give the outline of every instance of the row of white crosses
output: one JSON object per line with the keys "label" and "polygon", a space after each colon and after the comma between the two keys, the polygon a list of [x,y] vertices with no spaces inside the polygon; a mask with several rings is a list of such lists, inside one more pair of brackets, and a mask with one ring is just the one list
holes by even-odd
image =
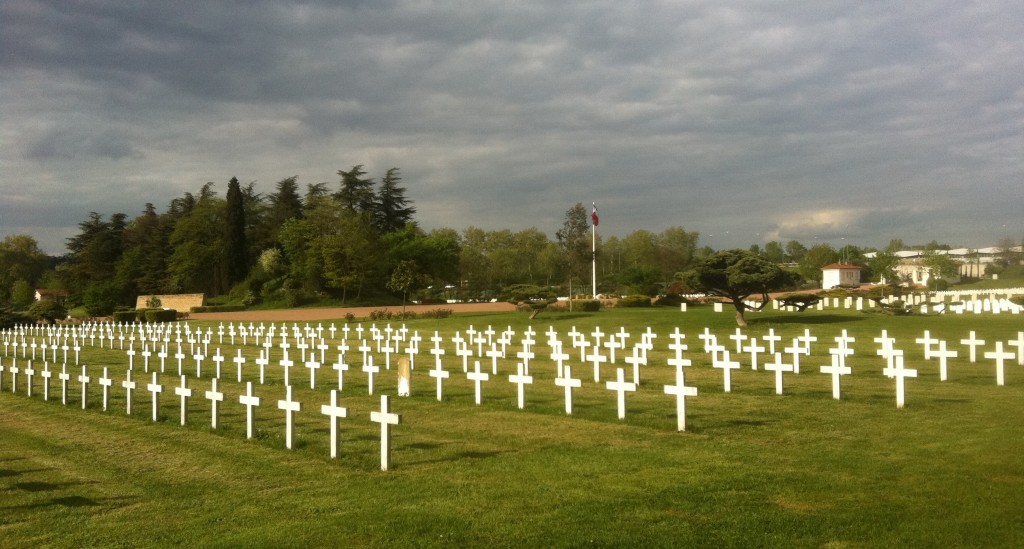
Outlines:
{"label": "row of white crosses", "polygon": [[[782,340],[772,329],[762,339],[769,347],[760,346],[756,338],[750,338],[739,329],[728,338],[734,341],[737,353],[750,352],[752,369],[758,369],[758,354],[768,351],[776,359],[764,365],[765,369],[776,372],[776,393],[783,393],[783,372],[799,373],[801,355],[810,355],[810,343],[817,340],[807,329],[802,336],[793,339],[793,345],[781,350],[792,357],[792,363],[783,362],[775,344]],[[491,348],[484,355],[492,360],[492,374],[497,374],[497,358],[503,356],[514,332],[509,327],[495,343],[493,329],[478,331],[471,326],[466,332],[470,340],[462,339],[459,333],[452,339],[456,344],[456,354],[462,356],[464,369],[468,375],[481,379],[473,379],[477,387],[477,398],[479,402],[479,386],[484,380],[479,372],[469,372],[467,362],[472,355],[468,341],[475,342],[477,354],[481,352],[486,344]],[[581,359],[593,363],[595,381],[600,381],[600,366],[609,359],[600,352],[602,341],[611,354],[611,362],[615,363],[615,349],[624,348],[628,335],[623,328],[603,341],[604,334],[598,327],[590,334],[595,344],[587,342],[584,334],[574,328],[569,334],[572,338],[573,346],[580,349]],[[839,398],[841,377],[851,372],[844,359],[854,353],[848,344],[853,341],[844,330],[842,336],[835,338],[839,345],[830,351],[833,364],[821,367],[821,372],[833,375],[833,397]],[[731,392],[731,371],[740,367],[740,363],[731,359],[729,350],[717,344],[717,338],[706,328],[699,338],[705,341],[705,351],[713,354],[713,367],[723,370],[723,382],[726,392]],[[524,333],[523,350],[516,355],[524,362],[518,364],[524,370],[510,376],[510,381],[519,384],[519,395],[523,393],[529,371],[529,360],[535,356],[532,350],[534,332],[530,328]],[[633,354],[624,361],[633,365],[633,385],[639,384],[639,366],[646,363],[647,350],[653,349],[652,339],[656,336],[648,329],[641,342],[633,346]],[[1019,363],[1024,355],[1024,334],[1018,334],[1018,339],[1009,343],[1019,348],[1016,355],[1003,350],[1001,341],[995,351],[984,355],[997,361],[997,382],[1003,384],[1003,362],[1016,356]],[[564,362],[569,356],[562,351],[561,343],[552,327],[547,333],[549,345],[552,349],[551,358],[558,363],[560,383],[567,387],[567,400],[571,399],[572,380],[561,376]],[[403,338],[407,329],[392,329],[390,325],[382,331],[373,325],[368,333],[382,352],[389,353],[392,339],[397,342]],[[946,358],[956,357],[956,352],[945,350],[945,342],[936,341],[940,347],[932,354],[930,348],[931,340],[927,333],[918,342],[925,345],[926,358],[932,358],[931,354],[940,359],[940,376],[946,378]],[[438,398],[441,397],[442,383],[449,375],[439,367],[444,350],[440,346],[441,339],[436,332],[432,340],[436,346],[430,351],[435,357],[435,369],[428,374],[436,378]],[[364,362],[363,371],[367,373],[371,395],[373,391],[373,375],[380,370],[367,355],[371,349],[364,338],[359,348],[363,352]],[[288,359],[287,327],[281,326],[282,365],[286,384],[290,384],[289,373],[294,363]],[[262,384],[275,329],[272,324],[264,340],[265,351],[256,361],[260,368]],[[334,366],[339,376],[339,390],[343,385],[343,374],[348,368],[344,361],[344,353],[348,348],[344,339],[339,347],[339,360]],[[887,368],[896,368],[895,355],[887,354],[887,338],[883,332],[882,347],[877,354],[887,356]],[[617,380],[608,382],[609,387],[620,391],[620,404],[630,386]],[[315,389],[315,374],[321,363],[310,359],[305,366],[310,369],[310,387]],[[245,359],[239,350],[234,360],[237,366],[237,376],[240,383]],[[976,346],[983,344],[972,332],[970,339],[961,342],[969,345],[973,360]],[[217,365],[217,377],[220,377],[221,364],[225,359],[218,348],[213,360]],[[670,348],[679,347],[682,336],[676,328]],[[197,376],[201,377],[202,353],[194,355],[196,361]],[[323,328],[311,329],[307,324],[306,335],[313,337],[322,333]],[[208,328],[203,338],[204,343],[211,338],[213,330]],[[360,324],[354,331],[359,338],[364,329]],[[293,325],[294,336],[301,337],[298,325]],[[311,346],[301,343],[296,346],[304,352]],[[132,366],[133,347],[129,349],[129,367]],[[321,339],[320,349],[322,358],[326,346]],[[347,337],[350,330],[347,324],[342,330]],[[179,375],[181,375],[181,352],[179,347]],[[620,418],[624,413],[624,406],[620,405]],[[151,340],[156,341],[160,335],[151,335]],[[416,353],[410,350],[410,359],[414,359]],[[335,329],[333,324],[329,330],[334,335]],[[163,337],[169,338],[169,328]],[[229,337],[233,329],[232,324],[228,331]],[[159,355],[167,354],[165,348]],[[163,355],[160,363],[163,371]],[[496,350],[499,343],[502,351]],[[148,358],[145,366],[148,372]],[[190,332],[186,325],[186,335]]]}
{"label": "row of white crosses", "polygon": [[[381,424],[381,468],[386,471],[390,465],[390,427],[401,423],[401,416],[390,411],[389,397],[381,394],[381,409],[370,413],[370,421]],[[338,458],[339,438],[338,418],[348,418],[348,409],[340,406],[338,400],[338,390],[331,390],[330,403],[321,406],[321,413],[330,419],[330,452],[332,458]],[[285,398],[277,401],[277,407],[285,412],[285,447],[292,450],[294,435],[294,414],[303,410],[302,403],[293,399],[292,386],[287,384]],[[252,382],[246,382],[246,393],[238,397],[239,403],[246,407],[246,438],[252,439],[255,432],[255,409],[261,405],[262,399],[254,394]],[[18,373],[23,373],[27,380],[25,391],[27,396],[32,397],[36,372],[30,360],[23,372],[15,363],[7,367],[0,366],[0,390],[3,390],[3,371],[11,373],[11,392],[17,392]],[[187,375],[181,375],[179,385],[173,387],[174,394],[179,397],[179,420],[182,427],[188,423],[188,400],[194,396]],[[219,404],[225,401],[225,393],[219,390],[219,380],[214,378],[204,396],[211,404],[211,427],[216,430],[219,425]],[[145,385],[145,390],[151,394],[151,417],[153,422],[158,421],[160,412],[160,396],[166,388],[160,382],[158,372],[152,372],[151,382]],[[109,369],[104,366],[102,376],[96,380],[102,388],[102,408],[104,412],[109,411],[110,389],[116,381],[109,376]],[[121,386],[125,391],[126,415],[132,415],[133,392],[140,387],[132,378],[132,371],[128,370]],[[88,408],[89,384],[94,380],[88,374],[88,365],[81,365],[81,374],[76,379],[81,385],[80,394],[82,410]],[[58,378],[61,383],[61,403],[67,405],[72,377],[64,364]],[[51,372],[47,363],[39,374],[43,379],[43,400],[49,400]]]}

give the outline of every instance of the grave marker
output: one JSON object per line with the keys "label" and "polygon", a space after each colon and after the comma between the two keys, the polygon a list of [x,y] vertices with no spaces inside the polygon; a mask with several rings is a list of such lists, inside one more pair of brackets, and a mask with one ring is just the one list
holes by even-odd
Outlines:
{"label": "grave marker", "polygon": [[730,358],[730,354],[728,350],[724,350],[722,360],[713,360],[713,368],[721,369],[723,372],[723,378],[724,392],[729,393],[731,392],[731,370],[740,368],[739,362],[731,361]]}
{"label": "grave marker", "polygon": [[[370,417],[371,421],[381,424],[381,469],[385,471],[389,469],[391,461],[391,438],[390,429],[391,425],[397,425],[401,423],[401,416],[390,412],[389,407],[389,399],[387,395],[381,395],[381,411],[372,411]],[[479,371],[479,362],[477,362],[477,371]]]}
{"label": "grave marker", "polygon": [[219,380],[215,378],[211,382],[211,389],[205,392],[205,398],[211,401],[211,429],[218,429],[219,417],[219,403],[224,401],[225,397],[224,393],[219,391]]}
{"label": "grave marker", "polygon": [[439,402],[442,401],[443,380],[449,378],[450,374],[449,372],[443,369],[440,360],[435,361],[435,368],[428,371],[428,375],[436,379],[436,397]]}
{"label": "grave marker", "polygon": [[292,400],[292,385],[286,385],[286,396],[284,400],[278,400],[277,404],[278,408],[285,411],[285,418],[286,430],[285,443],[287,449],[292,449],[293,445],[294,419],[294,413],[302,411],[302,403],[297,401]]}
{"label": "grave marker", "polygon": [[368,355],[368,362],[363,365],[362,370],[363,372],[367,373],[368,379],[368,394],[373,396],[374,390],[374,375],[380,371],[380,367],[373,364],[373,357]]}
{"label": "grave marker", "polygon": [[943,340],[938,340],[938,351],[932,351],[932,356],[939,359],[940,371],[940,381],[946,381],[948,376],[947,360],[950,358],[955,358],[958,356],[958,352],[954,350],[947,350],[947,343]]}
{"label": "grave marker", "polygon": [[698,392],[696,387],[688,386],[685,385],[685,377],[683,367],[676,367],[676,385],[664,385],[664,393],[671,395],[676,396],[677,414],[677,431],[685,431],[686,421],[686,411],[685,398],[688,396],[696,396]]}
{"label": "grave marker", "polygon": [[606,389],[617,392],[617,397],[618,419],[625,419],[626,410],[625,405],[625,392],[635,392],[637,388],[636,384],[629,382],[625,382],[624,377],[624,368],[617,368],[617,380],[613,382],[606,382]]}
{"label": "grave marker", "polygon": [[764,370],[775,372],[775,391],[777,395],[783,395],[783,373],[788,371],[792,372],[794,368],[792,364],[784,363],[782,361],[782,353],[775,353],[773,362],[768,363],[764,365]]}
{"label": "grave marker", "polygon": [[976,348],[985,344],[984,340],[977,339],[975,331],[971,330],[969,338],[960,340],[960,343],[969,347],[969,363],[976,363]]}
{"label": "grave marker", "polygon": [[510,383],[515,383],[517,386],[517,403],[519,409],[524,409],[525,397],[524,385],[533,383],[533,377],[524,374],[524,367],[523,363],[517,363],[517,374],[508,376]]}
{"label": "grave marker", "polygon": [[564,365],[564,376],[555,377],[555,385],[564,388],[565,396],[565,410],[567,415],[572,415],[572,389],[582,387],[582,380],[578,378],[572,378],[570,365]]}
{"label": "grave marker", "polygon": [[174,389],[175,394],[180,397],[180,425],[185,426],[187,422],[188,409],[187,404],[187,399],[192,396],[192,389],[189,388],[187,378],[184,374],[180,378],[180,386]]}
{"label": "grave marker", "polygon": [[475,386],[475,404],[480,405],[481,403],[481,383],[489,380],[490,374],[480,371],[480,361],[475,361],[475,372],[468,372],[466,375],[468,379],[474,382]]}
{"label": "grave marker", "polygon": [[1014,359],[1016,355],[1012,352],[1004,351],[1002,341],[997,341],[995,344],[995,351],[984,353],[984,358],[989,359],[994,359],[996,362],[996,369],[997,385],[1001,386],[1005,385],[1005,378],[1004,374],[1005,368],[1005,361]]}
{"label": "grave marker", "polygon": [[841,384],[841,376],[851,374],[853,369],[842,364],[840,355],[833,354],[831,357],[831,366],[820,366],[821,373],[831,374],[832,378],[832,393],[835,400],[840,400]]}
{"label": "grave marker", "polygon": [[254,434],[254,409],[260,406],[261,400],[259,397],[253,394],[252,382],[246,382],[246,394],[239,396],[239,402],[246,407],[246,439],[252,439]]}
{"label": "grave marker", "polygon": [[338,405],[338,398],[339,390],[331,389],[330,404],[321,405],[321,413],[329,417],[330,425],[330,454],[332,459],[336,459],[338,454],[339,444],[339,423],[338,418],[347,418],[347,408]]}
{"label": "grave marker", "polygon": [[91,381],[91,377],[87,375],[87,366],[82,364],[82,374],[78,376],[78,380],[81,384],[81,406],[83,410],[87,408],[88,385]]}
{"label": "grave marker", "polygon": [[905,403],[905,378],[909,377],[913,378],[917,378],[917,370],[904,368],[904,358],[901,353],[895,356],[895,366],[886,368],[883,372],[886,376],[895,378],[896,382],[896,400],[897,408],[903,408]]}
{"label": "grave marker", "polygon": [[159,407],[159,396],[163,391],[163,386],[158,383],[158,372],[152,372],[152,382],[147,385],[147,389],[152,395],[151,401],[152,407],[152,421],[154,422],[158,421]]}
{"label": "grave marker", "polygon": [[62,393],[62,404],[67,405],[68,384],[70,380],[70,376],[67,371],[67,365],[66,363],[62,365],[62,370],[58,377],[61,381]]}
{"label": "grave marker", "polygon": [[133,392],[136,388],[136,382],[132,380],[132,371],[128,370],[126,373],[126,380],[122,382],[122,386],[126,391],[126,415],[131,415],[132,403],[132,398]]}

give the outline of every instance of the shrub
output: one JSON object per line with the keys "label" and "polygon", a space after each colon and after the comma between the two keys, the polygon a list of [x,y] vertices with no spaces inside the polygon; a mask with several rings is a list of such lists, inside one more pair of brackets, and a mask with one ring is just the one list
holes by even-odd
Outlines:
{"label": "shrub", "polygon": [[93,284],[87,288],[83,295],[83,299],[87,314],[94,317],[101,316],[108,316],[114,311],[120,302],[120,290],[114,282],[99,282]]}
{"label": "shrub", "polygon": [[392,317],[392,313],[386,309],[379,309],[377,310],[371,311],[368,318],[372,321],[377,321],[388,320]]}
{"label": "shrub", "polygon": [[190,312],[194,313],[215,312],[234,312],[243,311],[248,308],[244,305],[210,305],[206,306],[196,306],[190,308]]}
{"label": "shrub", "polygon": [[690,303],[687,299],[678,294],[671,293],[660,297],[655,300],[654,305],[658,306],[679,307],[682,303]]}
{"label": "shrub", "polygon": [[67,317],[67,311],[60,305],[53,301],[37,301],[32,304],[27,313],[28,316],[38,321],[43,321],[48,324],[52,324],[59,319],[63,319]]}
{"label": "shrub", "polygon": [[349,324],[355,321],[356,319],[355,315],[351,312],[347,312],[345,315],[345,320],[346,324]]}
{"label": "shrub", "polygon": [[572,308],[574,311],[591,312],[596,312],[600,310],[601,306],[601,302],[597,300],[572,300]]}
{"label": "shrub", "polygon": [[426,311],[420,314],[420,318],[429,319],[444,319],[450,317],[453,313],[453,309],[438,308]]}
{"label": "shrub", "polygon": [[126,311],[115,311],[112,316],[113,321],[124,324],[130,324],[136,321],[137,314],[135,310],[128,310]]}
{"label": "shrub", "polygon": [[616,305],[616,307],[624,308],[645,307],[651,307],[652,305],[651,299],[645,295],[629,295],[620,299]]}
{"label": "shrub", "polygon": [[145,312],[145,318],[147,322],[154,323],[158,323],[171,322],[177,320],[177,311],[173,309],[150,309]]}

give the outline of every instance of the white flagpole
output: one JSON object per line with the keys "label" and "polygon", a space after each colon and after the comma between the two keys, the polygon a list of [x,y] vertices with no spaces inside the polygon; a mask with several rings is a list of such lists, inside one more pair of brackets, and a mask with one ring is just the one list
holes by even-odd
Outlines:
{"label": "white flagpole", "polygon": [[[592,223],[592,281],[593,299],[597,300],[596,279],[596,223]],[[594,205],[594,212],[596,212],[596,202]]]}

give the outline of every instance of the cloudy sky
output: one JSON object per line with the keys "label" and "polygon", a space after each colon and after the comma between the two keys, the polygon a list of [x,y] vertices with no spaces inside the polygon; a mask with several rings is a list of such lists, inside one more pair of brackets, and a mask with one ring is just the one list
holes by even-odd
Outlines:
{"label": "cloudy sky", "polygon": [[376,178],[399,166],[423,227],[538,228],[553,236],[569,206],[597,201],[603,236],[678,226],[701,232],[701,242],[718,248],[781,240],[884,246],[893,237],[920,244],[933,239],[959,246],[988,246],[1005,237],[1024,237],[1024,4],[1019,0],[796,1],[428,0],[275,1],[2,0],[0,15],[0,235],[30,233],[48,253],[64,253],[64,241],[89,212],[139,214],[147,201],[162,211],[173,198],[213,180],[222,194],[232,175],[266,193],[280,179],[298,174],[300,185],[339,181],[336,172],[361,163]]}

